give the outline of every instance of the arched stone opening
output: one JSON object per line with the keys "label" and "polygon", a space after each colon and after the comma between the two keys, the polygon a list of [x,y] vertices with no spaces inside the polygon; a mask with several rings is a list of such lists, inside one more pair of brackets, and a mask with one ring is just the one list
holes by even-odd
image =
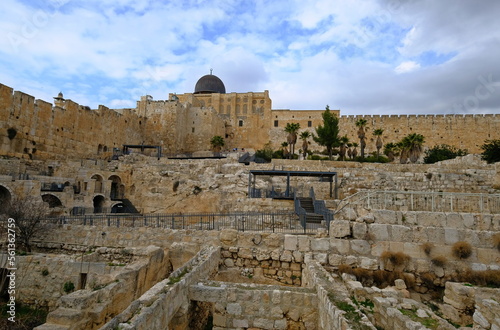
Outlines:
{"label": "arched stone opening", "polygon": [[125,187],[124,186],[121,182],[121,178],[120,177],[116,175],[112,175],[107,179],[112,181],[111,185],[110,198],[112,200],[122,200],[124,197],[124,191]]}
{"label": "arched stone opening", "polygon": [[118,203],[114,205],[113,205],[111,209],[111,213],[126,213],[126,206],[122,203]]}
{"label": "arched stone opening", "polygon": [[95,180],[95,184],[94,193],[102,193],[103,191],[103,178],[102,176],[98,174],[94,174],[91,178],[91,179]]}
{"label": "arched stone opening", "polygon": [[51,194],[43,194],[42,197],[43,202],[47,203],[50,209],[51,208],[63,207],[61,200],[56,196]]}
{"label": "arched stone opening", "polygon": [[9,207],[12,199],[12,195],[8,188],[4,187],[5,186],[0,185],[0,205],[2,206],[0,209],[0,214],[1,212]]}
{"label": "arched stone opening", "polygon": [[104,196],[100,195],[98,195],[94,197],[93,201],[94,213],[103,213],[104,209],[105,200]]}

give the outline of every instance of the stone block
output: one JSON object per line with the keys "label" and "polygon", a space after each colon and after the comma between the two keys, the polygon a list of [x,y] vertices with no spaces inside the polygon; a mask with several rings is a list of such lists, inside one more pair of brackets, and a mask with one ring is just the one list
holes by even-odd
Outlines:
{"label": "stone block", "polygon": [[343,256],[338,254],[329,254],[328,259],[328,264],[332,266],[337,266],[343,263]]}
{"label": "stone block", "polygon": [[233,319],[233,326],[236,328],[248,328],[248,320],[246,319]]}
{"label": "stone block", "polygon": [[296,250],[298,245],[298,239],[296,235],[285,235],[284,242],[284,249],[291,250]]}
{"label": "stone block", "polygon": [[223,229],[220,233],[219,240],[220,238],[221,243],[228,245],[233,245],[236,243],[237,239],[238,231],[233,229]]}
{"label": "stone block", "polygon": [[238,252],[238,256],[239,258],[248,259],[253,259],[253,251],[251,249],[247,248],[240,248]]}
{"label": "stone block", "polygon": [[373,212],[373,214],[375,219],[375,223],[382,224],[397,224],[398,220],[398,219],[397,215],[395,211],[387,210],[377,210]]}
{"label": "stone block", "polygon": [[328,251],[330,247],[329,240],[328,238],[316,238],[311,240],[311,249],[313,252],[324,251]]}
{"label": "stone block", "polygon": [[359,258],[360,262],[360,267],[363,268],[371,270],[377,270],[378,268],[378,261],[374,259],[364,257],[360,257],[362,258]]}
{"label": "stone block", "polygon": [[338,238],[342,238],[346,237],[351,236],[351,230],[350,221],[344,220],[335,220],[331,222],[330,227],[330,237]]}
{"label": "stone block", "polygon": [[400,225],[393,225],[391,228],[392,240],[402,242],[411,242],[413,239],[412,235],[412,231],[409,227]]}
{"label": "stone block", "polygon": [[361,223],[355,222],[357,223],[353,223],[352,230],[352,234],[354,238],[359,239],[365,239],[367,232],[367,224],[365,223]]}
{"label": "stone block", "polygon": [[295,262],[300,263],[303,261],[303,256],[302,252],[296,250],[292,252],[292,255]]}
{"label": "stone block", "polygon": [[457,229],[453,228],[445,228],[444,231],[444,235],[445,241],[444,239],[445,244],[447,244],[451,245],[455,243],[460,240],[459,237],[459,233]]}
{"label": "stone block", "polygon": [[274,325],[274,320],[261,318],[256,318],[253,322],[253,327],[263,329],[273,329]]}
{"label": "stone block", "polygon": [[389,226],[386,224],[383,224],[375,223],[368,226],[368,232],[373,239],[377,241],[385,241],[389,240]]}
{"label": "stone block", "polygon": [[307,236],[298,236],[298,243],[299,251],[304,252],[308,252],[311,250],[310,245],[310,238]]}
{"label": "stone block", "polygon": [[344,255],[348,254],[350,251],[350,245],[348,240],[336,239],[330,239],[330,244],[332,252]]}
{"label": "stone block", "polygon": [[358,254],[363,255],[370,255],[371,253],[371,246],[367,241],[363,240],[351,240],[350,242],[351,247],[351,251]]}
{"label": "stone block", "polygon": [[280,329],[284,330],[288,328],[287,325],[287,320],[283,318],[284,319],[276,320],[274,322],[274,329]]}
{"label": "stone block", "polygon": [[292,252],[288,250],[283,250],[279,260],[282,261],[288,262],[292,262],[293,260]]}
{"label": "stone block", "polygon": [[314,253],[314,260],[315,260],[324,265],[325,264],[327,264],[328,258],[328,254],[326,253]]}
{"label": "stone block", "polygon": [[242,307],[241,306],[239,303],[228,303],[226,309],[227,313],[233,315],[241,315],[242,311]]}

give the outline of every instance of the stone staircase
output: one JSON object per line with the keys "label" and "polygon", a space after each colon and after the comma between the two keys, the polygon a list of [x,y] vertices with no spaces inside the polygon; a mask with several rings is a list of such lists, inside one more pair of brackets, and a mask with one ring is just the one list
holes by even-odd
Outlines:
{"label": "stone staircase", "polygon": [[317,214],[314,210],[314,206],[312,198],[306,197],[298,197],[299,202],[301,207],[306,211],[306,223],[321,223],[324,219],[323,215]]}

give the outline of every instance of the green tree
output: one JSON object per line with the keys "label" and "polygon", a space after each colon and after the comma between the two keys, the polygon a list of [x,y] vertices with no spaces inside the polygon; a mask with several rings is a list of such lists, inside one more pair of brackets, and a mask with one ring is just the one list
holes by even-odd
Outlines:
{"label": "green tree", "polygon": [[491,163],[500,162],[500,139],[496,139],[498,140],[486,140],[484,144],[480,147],[483,151],[481,155],[481,158],[489,163]]}
{"label": "green tree", "polygon": [[347,145],[349,142],[349,140],[347,136],[345,135],[341,137],[340,137],[339,141],[340,145],[339,152],[340,155],[340,159],[345,162],[345,158],[347,149]]}
{"label": "green tree", "polygon": [[308,139],[311,137],[311,133],[309,131],[305,131],[300,134],[300,138],[303,142],[302,145],[303,157],[305,158],[307,155],[307,153],[310,141],[309,143]]}
{"label": "green tree", "polygon": [[225,143],[224,139],[220,136],[216,135],[218,136],[213,136],[210,141],[210,143],[212,147],[215,152],[220,152],[221,148],[225,145]]}
{"label": "green tree", "polygon": [[464,156],[467,154],[467,150],[459,149],[449,145],[443,144],[442,145],[438,145],[431,148],[425,152],[424,163],[429,164],[435,163],[441,161],[455,158],[459,156]]}
{"label": "green tree", "polygon": [[338,124],[339,120],[337,116],[331,112],[328,105],[327,105],[324,112],[322,114],[323,121],[323,125],[319,125],[316,129],[315,128],[317,136],[313,136],[313,140],[322,146],[326,147],[330,161],[332,158],[332,154],[333,148],[339,145],[339,129]]}
{"label": "green tree", "polygon": [[402,139],[400,143],[401,148],[401,152],[400,161],[405,163],[408,158],[413,164],[417,161],[423,149],[423,143],[426,141],[423,135],[415,133],[411,133]]}
{"label": "green tree", "polygon": [[288,145],[289,143],[290,148],[290,152],[289,157],[292,158],[295,150],[295,146],[297,139],[297,133],[300,128],[300,124],[298,123],[287,123],[287,124],[284,130],[288,133],[287,140]]}
{"label": "green tree", "polygon": [[367,120],[362,118],[358,120],[357,120],[355,124],[358,129],[358,130],[357,134],[360,141],[361,157],[362,158],[366,157],[365,156],[366,139],[366,135],[365,128],[367,124]]}
{"label": "green tree", "polygon": [[380,157],[380,150],[383,146],[382,138],[381,137],[384,131],[384,130],[379,128],[374,130],[373,133],[374,136],[377,136],[376,143],[377,154],[377,158]]}

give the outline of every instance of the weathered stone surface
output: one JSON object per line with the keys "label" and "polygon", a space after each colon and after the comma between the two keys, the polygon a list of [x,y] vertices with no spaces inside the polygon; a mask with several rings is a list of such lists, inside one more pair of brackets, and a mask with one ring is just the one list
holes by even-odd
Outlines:
{"label": "weathered stone surface", "polygon": [[346,237],[351,235],[351,230],[350,221],[344,220],[335,220],[331,222],[330,227],[330,236],[336,238],[341,238]]}

